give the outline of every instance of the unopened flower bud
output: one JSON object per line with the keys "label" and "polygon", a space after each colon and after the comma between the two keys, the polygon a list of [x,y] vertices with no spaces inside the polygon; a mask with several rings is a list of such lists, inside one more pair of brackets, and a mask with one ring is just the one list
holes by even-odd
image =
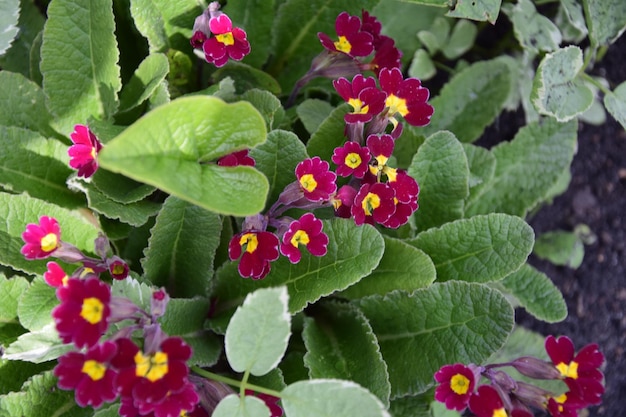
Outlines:
{"label": "unopened flower bud", "polygon": [[152,316],[156,318],[163,316],[165,314],[166,308],[170,298],[166,291],[162,288],[157,290],[152,294],[151,303],[151,309],[150,311]]}
{"label": "unopened flower bud", "polygon": [[534,357],[521,357],[511,362],[511,364],[517,371],[526,376],[536,379],[558,379],[561,377],[560,373],[553,364]]}
{"label": "unopened flower bud", "polygon": [[534,385],[520,381],[518,381],[516,390],[513,393],[519,400],[525,404],[530,407],[537,408],[543,408],[547,400],[552,394],[552,393]]}

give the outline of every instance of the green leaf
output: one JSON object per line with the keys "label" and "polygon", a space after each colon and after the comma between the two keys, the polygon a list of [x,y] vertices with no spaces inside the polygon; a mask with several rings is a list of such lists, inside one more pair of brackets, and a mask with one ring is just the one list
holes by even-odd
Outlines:
{"label": "green leaf", "polygon": [[145,283],[141,283],[129,276],[126,280],[115,280],[112,282],[111,291],[112,296],[124,297],[130,299],[135,305],[144,310],[149,311],[150,309],[153,289]]}
{"label": "green leaf", "polygon": [[501,0],[457,0],[454,8],[446,15],[451,17],[471,19],[481,21],[488,21],[493,24],[495,24],[500,10]]}
{"label": "green leaf", "polygon": [[228,104],[216,98],[205,96],[195,96],[175,100],[170,103],[162,105],[148,113],[107,144],[99,154],[98,160],[102,167],[157,187],[180,198],[214,212],[244,216],[258,213],[264,207],[268,184],[264,176],[253,168],[244,166],[234,167],[220,167],[209,162],[234,151],[254,146],[265,141],[266,130],[264,121],[257,111],[247,102]]}
{"label": "green leaf", "polygon": [[38,133],[21,128],[0,126],[0,184],[3,188],[15,193],[26,192],[33,197],[43,199],[67,207],[74,208],[84,204],[84,199],[80,195],[69,190],[66,184],[66,178],[73,173],[67,163],[67,147],[56,140],[43,138]]}
{"label": "green leaf", "polygon": [[120,70],[118,64],[119,54],[114,32],[115,25],[111,1],[71,0],[64,1],[53,0],[47,8],[48,19],[45,25],[41,50],[41,71],[43,75],[43,88],[46,95],[48,108],[55,115],[54,126],[58,131],[68,134],[76,123],[84,123],[90,116],[100,119],[109,119],[115,112],[118,106],[117,95],[121,87]]}
{"label": "green leaf", "polygon": [[46,215],[57,219],[60,225],[62,239],[74,245],[84,252],[92,253],[94,249],[94,241],[98,235],[98,229],[86,218],[76,211],[71,211],[49,203],[22,194],[18,195],[12,195],[5,193],[0,193],[0,207],[4,207],[0,212],[0,245],[3,249],[0,253],[0,264],[7,265],[30,274],[41,274],[46,271],[46,259],[34,261],[25,259],[20,250],[24,243],[21,236],[25,229],[27,224],[32,223],[38,224],[40,216]]}
{"label": "green leaf", "polygon": [[6,71],[0,71],[0,125],[29,129],[40,133],[47,136],[53,135],[53,131],[50,126],[51,117],[45,106],[45,97],[44,93],[38,85],[19,74]]}
{"label": "green leaf", "polygon": [[285,113],[280,100],[273,94],[268,91],[253,88],[243,93],[240,97],[241,100],[244,100],[252,104],[260,113],[265,120],[268,131],[272,130],[277,125],[281,122],[284,117]]}
{"label": "green leaf", "polygon": [[271,413],[269,409],[261,399],[247,395],[241,398],[236,394],[230,394],[221,400],[211,415],[213,417],[269,417]]}
{"label": "green leaf", "polygon": [[523,48],[533,52],[544,51],[553,51],[557,49],[562,40],[561,34],[557,26],[549,19],[538,12],[531,0],[519,0],[515,6],[507,4],[502,9],[512,22],[515,36],[518,40]]}
{"label": "green leaf", "polygon": [[194,23],[196,17],[202,14],[203,10],[201,4],[195,0],[152,0],[150,3],[144,2],[136,4],[136,7],[143,10],[150,7],[154,8],[154,12],[147,12],[140,16],[140,13],[133,13],[133,19],[140,21],[139,25],[142,34],[148,38],[152,48],[151,52],[165,52],[166,48],[155,50],[158,47],[162,48],[164,43],[162,28],[164,29],[167,37],[167,46],[174,49],[181,50],[190,50],[189,40],[192,35],[192,31]]}
{"label": "green leaf", "polygon": [[216,250],[219,244],[222,224],[220,216],[183,200],[170,196],[165,202],[157,217],[155,226],[151,229],[151,235],[142,263],[145,278],[149,280],[156,286],[165,286],[171,295],[178,297],[192,297],[196,295],[206,296],[213,270],[213,262]]}
{"label": "green leaf", "polygon": [[427,51],[423,49],[418,49],[415,53],[412,60],[411,65],[408,70],[409,76],[417,78],[421,80],[426,80],[430,79],[435,76],[437,71],[435,66]]}
{"label": "green leaf", "polygon": [[616,41],[626,28],[626,4],[620,0],[583,0],[583,4],[591,41],[593,46],[608,45]]}
{"label": "green leaf", "polygon": [[60,304],[56,296],[55,289],[47,284],[42,277],[37,277],[32,282],[30,286],[19,300],[17,312],[19,317],[20,324],[27,329],[31,331],[35,331],[43,329],[47,325],[53,322],[51,314],[53,308]]}
{"label": "green leaf", "polygon": [[438,281],[458,280],[481,283],[499,280],[520,268],[525,262],[533,247],[534,239],[533,229],[521,218],[499,213],[494,213],[483,216],[477,216],[448,223],[436,229],[430,229],[421,233],[414,239],[408,242],[426,253],[432,260],[436,269]]}
{"label": "green leaf", "polygon": [[72,344],[63,344],[58,335],[54,323],[51,323],[39,330],[20,335],[17,340],[9,345],[3,354],[3,358],[9,360],[20,360],[35,363],[41,363],[56,359],[69,351],[76,350]]}
{"label": "green leaf", "polygon": [[164,52],[169,48],[169,43],[165,29],[164,18],[155,4],[155,0],[130,0],[130,11],[136,27],[143,36],[147,39],[149,47],[150,53],[160,52]]}
{"label": "green leaf", "polygon": [[[41,38],[40,34],[43,28],[45,20],[37,6],[33,0],[19,0],[19,17],[17,21],[18,36],[14,38],[9,49],[0,58],[0,68],[8,72],[16,72],[41,84],[36,78],[30,67],[29,57],[35,43],[35,38]],[[7,4],[14,2],[16,0],[10,0]],[[37,66],[39,65],[39,61],[37,61]],[[7,15],[6,18],[11,19]]]}
{"label": "green leaf", "polygon": [[493,179],[495,174],[496,164],[495,156],[488,150],[482,147],[476,146],[469,144],[464,144],[464,148],[470,169],[469,195],[466,202],[477,200]]}
{"label": "green leaf", "polygon": [[622,82],[613,92],[605,95],[604,99],[604,103],[608,112],[626,129],[626,82]]}
{"label": "green leaf", "polygon": [[307,153],[311,156],[319,156],[322,160],[330,161],[332,157],[335,148],[343,146],[346,140],[344,133],[345,127],[344,117],[347,113],[350,106],[347,104],[342,104],[331,112],[329,116],[323,121],[319,127],[311,136],[306,145],[307,149]]}
{"label": "green leaf", "polygon": [[142,200],[154,192],[155,188],[149,185],[140,183],[118,174],[113,173],[105,170],[98,170],[91,179],[93,186],[108,198],[116,202],[124,204],[134,203]]}
{"label": "green leaf", "polygon": [[131,78],[121,91],[120,98],[120,107],[119,112],[127,111],[140,105],[152,95],[159,85],[165,78],[169,71],[169,65],[167,57],[163,54],[159,53],[153,53],[145,58],[141,63]]}
{"label": "green leaf", "polygon": [[582,241],[578,235],[572,232],[558,231],[543,233],[536,240],[533,252],[540,258],[548,260],[556,265],[567,266],[574,269],[578,268],[582,263],[584,255],[584,246]]}
{"label": "green leaf", "polygon": [[560,7],[555,21],[560,27],[564,40],[579,43],[587,36],[588,32],[583,11],[582,4],[576,0],[560,0]]}
{"label": "green leaf", "polygon": [[429,125],[423,128],[412,128],[428,136],[441,130],[447,129],[454,133],[461,142],[472,142],[479,138],[486,126],[490,125],[502,110],[510,89],[510,73],[509,68],[503,61],[495,60],[478,62],[457,73],[442,89],[440,95],[431,100],[430,104],[436,109]]}
{"label": "green leaf", "polygon": [[246,371],[258,376],[263,375],[277,367],[286,350],[291,332],[290,328],[291,320],[288,310],[288,297],[287,288],[283,286],[278,288],[259,289],[247,296],[242,306],[240,306],[232,317],[226,331],[224,345],[229,364],[237,373]]}
{"label": "green leaf", "polygon": [[500,282],[508,293],[512,295],[522,307],[538,319],[546,322],[553,323],[559,322],[563,320],[567,317],[567,306],[560,291],[545,274],[526,264]]}
{"label": "green leaf", "polygon": [[419,148],[407,172],[411,176],[416,179],[420,187],[420,206],[414,217],[418,230],[423,230],[441,225],[450,221],[463,217],[464,201],[469,192],[469,169],[467,159],[462,145],[452,133],[443,131],[432,135]]}
{"label": "green leaf", "polygon": [[315,99],[307,99],[297,106],[296,111],[298,116],[309,134],[313,134],[330,114],[333,110],[333,107],[326,101]]}
{"label": "green leaf", "polygon": [[383,357],[387,363],[392,389],[392,398],[422,393],[434,384],[433,374],[443,365],[459,362],[480,364],[501,347],[512,330],[514,322],[513,310],[502,294],[481,284],[450,281],[434,284],[426,289],[416,291],[411,294],[400,291],[393,292],[384,296],[372,296],[355,301],[367,317],[378,339]]}
{"label": "green leaf", "polygon": [[244,58],[243,62],[251,66],[259,68],[266,62],[271,52],[272,30],[274,24],[276,5],[276,0],[240,0],[230,4],[226,10],[229,16],[232,20],[234,26],[245,28],[246,33],[251,47],[250,53]]}
{"label": "green leaf", "polygon": [[594,96],[592,90],[577,75],[583,66],[582,52],[578,46],[568,46],[546,55],[541,62],[537,70],[533,84],[531,96],[532,103],[540,114],[550,116],[561,122],[565,122],[583,113],[592,105]]}
{"label": "green leaf", "polygon": [[305,324],[302,336],[308,352],[304,355],[304,362],[308,369],[310,378],[331,378],[349,380],[357,383],[375,395],[385,406],[389,406],[390,387],[386,364],[382,358],[376,338],[366,318],[358,309],[351,305],[337,302],[320,303],[312,312],[313,318],[305,318]]}
{"label": "green leaf", "polygon": [[0,56],[4,55],[11,45],[19,31],[18,24],[20,9],[20,0],[6,0],[0,4]]}
{"label": "green leaf", "polygon": [[449,59],[455,59],[459,57],[469,50],[474,44],[478,30],[475,24],[467,20],[459,20],[454,27],[447,43],[443,48],[442,51],[445,57]]}
{"label": "green leaf", "polygon": [[0,395],[8,393],[12,391],[19,391],[24,382],[34,375],[52,369],[52,363],[37,364],[21,361],[12,361],[0,359]]}
{"label": "green leaf", "polygon": [[413,3],[421,5],[431,6],[438,7],[447,7],[451,5],[451,4],[450,0],[401,0],[404,2],[409,3]]}
{"label": "green leaf", "polygon": [[0,325],[8,323],[14,323],[16,318],[18,317],[18,301],[23,293],[29,288],[29,282],[23,277],[17,276],[7,279],[4,275],[0,274]]}
{"label": "green leaf", "polygon": [[480,198],[470,201],[466,207],[465,217],[494,212],[501,212],[524,217],[528,211],[542,201],[565,170],[569,169],[576,145],[577,122],[559,123],[552,119],[546,119],[541,123],[532,123],[522,128],[511,142],[504,142],[491,149],[496,159],[496,169],[494,178],[484,190]]}
{"label": "green leaf", "polygon": [[[277,81],[270,75],[260,70],[245,64],[237,62],[229,62],[228,64],[214,72],[211,76],[212,82],[217,83],[226,78],[231,78],[235,84],[236,92],[240,94],[251,89],[257,89],[266,90],[277,96],[281,91],[281,88]],[[256,19],[265,21],[269,19]]]}
{"label": "green leaf", "polygon": [[369,295],[378,294],[383,295],[398,289],[410,292],[417,289],[429,286],[436,278],[435,266],[429,256],[421,250],[414,247],[402,241],[385,236],[383,236],[385,243],[385,251],[377,267],[372,273],[342,292],[341,295],[350,299],[363,297]]}
{"label": "green leaf", "polygon": [[252,149],[250,155],[256,160],[256,168],[260,171],[268,178],[270,185],[270,191],[268,197],[268,201],[270,204],[276,201],[281,193],[287,185],[295,180],[295,169],[297,164],[308,157],[305,146],[294,133],[288,131],[278,130],[274,130],[269,133],[266,142]]}
{"label": "green leaf", "polygon": [[351,381],[324,379],[316,379],[293,383],[283,390],[281,394],[283,407],[287,416],[292,417],[327,417],[351,415],[362,417],[390,417],[383,404],[371,393],[359,385]]}

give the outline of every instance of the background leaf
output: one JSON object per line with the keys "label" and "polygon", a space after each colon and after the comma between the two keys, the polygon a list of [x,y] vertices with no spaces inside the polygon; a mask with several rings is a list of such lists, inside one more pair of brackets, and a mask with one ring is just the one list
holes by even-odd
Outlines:
{"label": "background leaf", "polygon": [[33,0],[19,0],[19,18],[17,24],[19,32],[17,37],[13,39],[10,47],[0,59],[0,67],[8,72],[14,72],[19,73],[41,85],[41,78],[37,79],[35,74],[38,70],[39,63],[37,59],[37,67],[36,71],[31,71],[30,61],[31,49],[35,49],[36,39],[41,40],[41,33],[45,21],[43,16]]}
{"label": "background leaf", "polygon": [[42,363],[56,359],[66,353],[76,348],[71,344],[64,344],[61,340],[55,327],[53,322],[38,330],[20,335],[15,342],[11,343],[6,349],[2,358],[9,360],[18,360],[36,363]]}
{"label": "background leaf", "polygon": [[18,24],[20,9],[20,4],[19,0],[4,0],[0,5],[0,56],[4,55],[11,45],[19,30],[18,28]]}
{"label": "background leaf", "polygon": [[47,284],[42,277],[36,277],[20,299],[19,300],[17,312],[19,317],[20,324],[27,329],[31,331],[36,331],[42,329],[53,321],[51,314],[53,308],[60,304],[56,296],[55,289]]}
{"label": "background leaf", "polygon": [[19,74],[6,71],[0,71],[0,125],[29,129],[40,133],[45,136],[49,136],[55,134],[50,125],[51,117],[45,106],[45,97],[44,93],[38,85]]}
{"label": "background leaf", "polygon": [[560,265],[567,266],[574,269],[578,268],[582,263],[584,255],[584,245],[582,240],[576,233],[561,231],[552,231],[540,235],[536,241],[533,251],[539,258],[548,260],[556,265]]}
{"label": "background leaf", "polygon": [[465,18],[482,21],[486,20],[493,24],[495,24],[500,10],[501,0],[457,0],[454,8],[446,16],[461,18]]}
{"label": "background leaf", "polygon": [[561,34],[557,26],[547,17],[537,12],[536,8],[531,0],[519,0],[515,6],[507,4],[502,8],[503,12],[507,14],[513,25],[515,36],[522,47],[532,52],[545,51],[552,51],[556,50],[561,42],[562,38]]}
{"label": "background leaf", "polygon": [[613,92],[605,95],[604,99],[604,103],[608,112],[626,129],[626,82],[622,82]]}
{"label": "background leaf", "polygon": [[164,52],[168,49],[169,43],[165,29],[164,19],[160,11],[157,7],[154,0],[130,0],[130,10],[136,27],[143,36],[147,39],[149,47],[150,53],[160,52]]}
{"label": "background leaf", "polygon": [[127,111],[139,105],[149,98],[154,92],[167,75],[169,71],[169,65],[167,57],[163,54],[159,53],[155,53],[148,56],[143,60],[121,92],[120,97],[120,112]]}
{"label": "background leaf", "polygon": [[251,53],[244,58],[243,62],[254,67],[259,68],[266,62],[270,54],[272,37],[271,37],[275,16],[275,0],[233,0],[228,3],[228,7],[224,10],[232,20],[234,26],[241,27],[246,31],[251,47]]}
{"label": "background leaf", "polygon": [[213,417],[270,417],[270,411],[262,400],[253,396],[245,396],[241,398],[236,394],[230,394],[221,400],[211,415]]}
{"label": "background leaf", "polygon": [[613,42],[623,33],[626,28],[626,4],[619,0],[583,0],[583,5],[589,31],[589,36],[593,45],[598,46],[603,45],[607,45]]}

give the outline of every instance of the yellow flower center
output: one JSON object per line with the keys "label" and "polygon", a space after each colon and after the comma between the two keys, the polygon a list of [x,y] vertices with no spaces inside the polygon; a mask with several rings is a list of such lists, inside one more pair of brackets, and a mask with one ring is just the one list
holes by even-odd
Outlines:
{"label": "yellow flower center", "polygon": [[578,363],[574,361],[573,361],[568,364],[562,363],[564,362],[560,363],[555,367],[559,370],[563,377],[575,379],[579,378],[578,377]]}
{"label": "yellow flower center", "polygon": [[311,192],[316,189],[317,185],[317,181],[315,179],[312,174],[306,174],[301,177],[299,181],[302,188],[309,192]]}
{"label": "yellow flower center", "polygon": [[69,279],[69,276],[66,274],[61,280],[62,286],[67,286],[67,283]]}
{"label": "yellow flower center", "polygon": [[470,380],[462,374],[455,374],[451,379],[450,383],[450,387],[456,394],[461,395],[466,394],[469,389],[470,385]]}
{"label": "yellow flower center", "polygon": [[341,200],[341,199],[336,198],[332,198],[332,200],[331,200],[334,210],[338,210],[343,204]]}
{"label": "yellow flower center", "polygon": [[90,154],[92,158],[93,159],[95,160],[97,156],[97,152],[96,147],[92,147],[91,153]]}
{"label": "yellow flower center", "polygon": [[226,33],[216,35],[215,37],[217,41],[225,45],[225,46],[229,46],[234,44],[234,38],[231,31]]}
{"label": "yellow flower center", "polygon": [[345,165],[353,169],[354,169],[361,165],[362,161],[361,156],[357,153],[351,153],[347,154],[344,160]]}
{"label": "yellow flower center", "polygon": [[371,192],[367,194],[362,203],[362,207],[366,215],[371,216],[374,209],[378,208],[380,205],[380,197],[376,194]]}
{"label": "yellow flower center", "polygon": [[293,246],[297,248],[300,244],[306,245],[310,242],[310,238],[308,234],[303,230],[298,230],[291,239],[290,242]]}
{"label": "yellow flower center", "polygon": [[389,166],[385,166],[383,169],[383,173],[386,174],[389,180],[389,182],[395,182],[397,179],[397,169],[388,167]]}
{"label": "yellow flower center", "polygon": [[58,248],[59,246],[57,235],[53,233],[50,233],[46,235],[41,239],[41,247],[43,251],[47,252],[51,252]]}
{"label": "yellow flower center", "polygon": [[389,107],[389,113],[392,115],[399,112],[402,116],[406,116],[409,112],[407,106],[406,100],[398,97],[392,94],[386,99],[386,106]]}
{"label": "yellow flower center", "polygon": [[106,366],[99,362],[92,360],[88,360],[84,362],[81,371],[89,376],[93,381],[97,381],[103,378],[106,372]]}
{"label": "yellow flower center", "polygon": [[350,43],[345,36],[340,36],[338,40],[338,41],[334,42],[334,45],[337,50],[344,53],[349,54],[351,51],[352,47]]}
{"label": "yellow flower center", "polygon": [[239,243],[242,248],[249,253],[252,253],[257,249],[258,245],[258,241],[257,237],[255,233],[245,233],[240,239]]}
{"label": "yellow flower center", "polygon": [[508,415],[505,409],[503,408],[499,408],[501,409],[494,410],[492,417],[508,417]]}
{"label": "yellow flower center", "polygon": [[353,108],[354,109],[353,113],[358,114],[367,114],[369,107],[368,105],[363,106],[364,103],[359,99],[355,98],[350,98],[348,102]]}
{"label": "yellow flower center", "polygon": [[84,319],[91,324],[96,324],[100,322],[102,318],[104,311],[104,306],[102,302],[97,298],[94,297],[84,298],[82,305],[80,316]]}
{"label": "yellow flower center", "polygon": [[125,269],[123,265],[121,264],[115,264],[113,268],[113,274],[115,275],[119,275],[124,273]]}
{"label": "yellow flower center", "polygon": [[137,352],[134,358],[136,366],[136,376],[147,378],[149,381],[154,382],[164,377],[168,372],[168,356],[166,353],[158,351],[153,355],[145,355],[141,352]]}

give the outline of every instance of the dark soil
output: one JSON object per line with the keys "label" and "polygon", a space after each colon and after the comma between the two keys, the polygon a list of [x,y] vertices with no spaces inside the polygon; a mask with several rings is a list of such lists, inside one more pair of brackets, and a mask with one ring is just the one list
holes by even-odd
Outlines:
{"label": "dark soil", "polygon": [[[564,267],[559,267],[533,257],[529,262],[548,275],[562,292],[567,303],[569,315],[562,323],[548,324],[536,320],[523,312],[518,310],[517,322],[542,334],[567,335],[573,340],[577,349],[589,343],[598,343],[606,358],[604,370],[606,381],[606,391],[601,405],[588,409],[589,417],[601,416],[616,417],[625,415],[626,397],[626,261],[626,215],[626,131],[608,114],[607,122],[601,126],[579,125],[578,150],[572,165],[572,180],[568,190],[554,200],[553,204],[542,208],[529,222],[538,234],[557,229],[572,231],[577,224],[587,224],[597,237],[596,242],[585,247],[585,257],[581,266],[575,270]],[[613,88],[626,80],[626,36],[622,36],[591,73],[605,77]]]}

